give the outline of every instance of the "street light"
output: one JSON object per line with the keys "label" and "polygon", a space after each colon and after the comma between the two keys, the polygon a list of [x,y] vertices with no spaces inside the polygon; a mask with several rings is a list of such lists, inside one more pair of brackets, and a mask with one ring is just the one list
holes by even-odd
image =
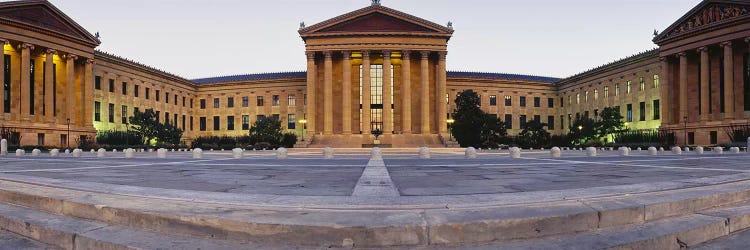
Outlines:
{"label": "street light", "polygon": [[449,140],[451,141],[453,140],[452,135],[452,126],[455,122],[456,121],[452,118],[450,118],[445,121],[448,123],[449,127]]}
{"label": "street light", "polygon": [[67,118],[67,131],[66,138],[67,148],[70,148],[70,118]]}
{"label": "street light", "polygon": [[307,122],[307,120],[303,119],[302,119],[297,122],[301,124],[302,124],[302,141],[305,141],[304,137],[305,131],[305,125]]}

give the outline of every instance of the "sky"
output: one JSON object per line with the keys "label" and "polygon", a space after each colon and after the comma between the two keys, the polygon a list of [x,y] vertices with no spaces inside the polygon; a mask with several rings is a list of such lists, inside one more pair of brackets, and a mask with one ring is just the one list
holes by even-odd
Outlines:
{"label": "sky", "polygon": [[[91,33],[100,32],[102,43],[97,49],[140,62],[189,79],[230,75],[272,72],[305,71],[304,43],[297,32],[300,22],[304,21],[308,26],[369,5],[372,0],[86,0],[49,0]],[[452,21],[455,32],[448,45],[447,70],[524,74],[557,77],[567,77],[604,64],[657,47],[651,42],[654,30],[662,31],[701,1],[694,0],[381,0],[382,5],[444,25]]]}

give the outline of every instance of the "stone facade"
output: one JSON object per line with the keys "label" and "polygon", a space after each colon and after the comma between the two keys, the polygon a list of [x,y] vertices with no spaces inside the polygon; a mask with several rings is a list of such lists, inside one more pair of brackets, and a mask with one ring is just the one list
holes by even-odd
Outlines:
{"label": "stone facade", "polygon": [[304,136],[312,146],[356,147],[374,142],[370,131],[377,129],[383,131],[382,142],[404,147],[441,146],[446,143],[449,114],[455,107],[452,101],[459,92],[469,89],[476,91],[482,98],[482,109],[510,124],[509,134],[519,134],[524,122],[537,119],[550,124],[549,131],[555,134],[565,133],[576,115],[596,117],[604,107],[618,107],[632,129],[669,129],[676,132],[679,143],[688,131],[689,144],[706,145],[727,142],[726,128],[732,124],[749,124],[750,82],[750,16],[745,2],[705,0],[654,39],[661,48],[642,53],[563,79],[521,75],[447,71],[448,42],[454,33],[451,25],[441,25],[374,3],[370,6],[309,26],[302,25],[298,31],[306,46],[306,71],[221,77],[190,80],[129,60],[95,50],[100,41],[46,1],[21,1],[0,3],[0,37],[7,60],[0,60],[0,66],[8,72],[1,78],[0,126],[20,131],[23,145],[63,146],[70,142],[73,146],[82,136],[90,138],[98,131],[127,129],[126,119],[136,111],[151,108],[158,112],[160,121],[169,121],[185,131],[185,140],[207,135],[242,135],[259,118],[277,116],[287,130]]}

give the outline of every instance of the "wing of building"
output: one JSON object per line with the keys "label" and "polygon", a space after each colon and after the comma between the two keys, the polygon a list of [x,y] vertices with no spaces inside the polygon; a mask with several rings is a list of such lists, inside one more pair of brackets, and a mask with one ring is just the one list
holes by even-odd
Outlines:
{"label": "wing of building", "polygon": [[508,74],[446,71],[446,62],[453,30],[450,24],[444,26],[382,5],[377,0],[371,5],[298,30],[307,50],[300,53],[300,60],[307,59],[307,71],[227,76],[190,80],[125,58],[95,50],[101,41],[45,0],[0,2],[0,42],[4,43],[4,59],[0,61],[5,76],[1,78],[0,127],[21,133],[21,145],[71,146],[94,137],[97,131],[127,130],[127,118],[135,112],[151,108],[157,111],[160,121],[171,123],[184,130],[184,140],[211,135],[244,135],[255,120],[278,116],[285,129],[305,136],[304,146],[360,147],[373,142],[372,131],[382,131],[381,143],[402,147],[427,146],[439,147],[448,145],[448,119],[454,107],[452,100],[459,92],[470,89],[480,94],[483,109],[506,123],[511,134],[519,133],[528,120],[546,122],[551,133],[566,133],[575,115],[597,117],[604,107],[618,107],[632,129],[666,129],[677,131],[678,141],[687,139],[691,145],[710,145],[730,141],[725,129],[731,126],[750,123],[750,12],[750,0],[705,0],[653,39],[659,48],[634,55],[564,79],[549,77]]}

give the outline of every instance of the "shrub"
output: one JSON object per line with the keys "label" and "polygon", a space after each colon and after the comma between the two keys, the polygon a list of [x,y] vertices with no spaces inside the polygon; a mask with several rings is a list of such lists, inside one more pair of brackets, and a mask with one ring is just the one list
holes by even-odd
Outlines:
{"label": "shrub", "polygon": [[[141,135],[133,131],[103,131],[97,132],[96,139],[97,144],[116,145],[122,145],[126,146],[135,145],[143,145],[144,139]],[[79,145],[83,142],[79,141]]]}
{"label": "shrub", "polygon": [[0,128],[0,139],[6,139],[8,143],[8,145],[20,145],[21,137],[20,133],[19,132],[15,130],[10,128],[9,128],[4,127]]}
{"label": "shrub", "polygon": [[747,138],[750,137],[750,124],[747,124],[743,125],[732,125],[724,129],[725,132],[731,140],[733,142],[746,142]]}
{"label": "shrub", "polygon": [[281,146],[287,148],[293,148],[297,141],[297,135],[293,133],[285,133],[283,136],[281,143]]}

